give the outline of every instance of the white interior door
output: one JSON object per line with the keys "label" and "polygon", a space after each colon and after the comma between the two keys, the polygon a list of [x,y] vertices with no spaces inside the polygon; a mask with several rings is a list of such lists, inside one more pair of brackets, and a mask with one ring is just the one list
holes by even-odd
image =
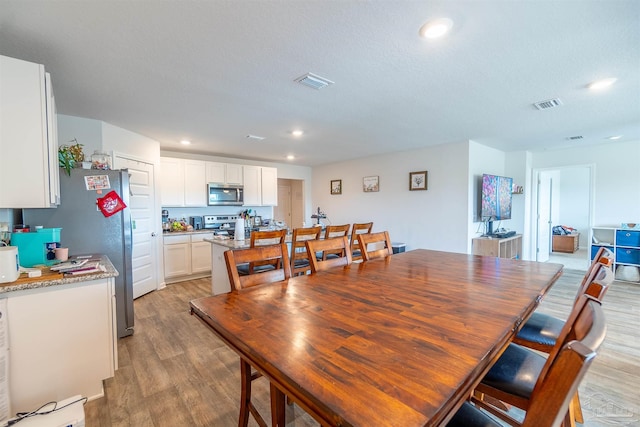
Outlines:
{"label": "white interior door", "polygon": [[157,289],[157,254],[156,249],[157,241],[154,229],[154,208],[155,204],[154,191],[154,168],[153,164],[127,158],[116,155],[114,160],[115,168],[120,169],[128,169],[130,176],[130,208],[132,223],[133,248],[132,255],[133,297],[137,298],[147,293]]}
{"label": "white interior door", "polygon": [[551,247],[551,242],[552,196],[552,178],[547,174],[540,172],[538,179],[538,198],[537,202],[538,210],[537,233],[536,260],[540,262],[545,262],[549,260],[549,255]]}

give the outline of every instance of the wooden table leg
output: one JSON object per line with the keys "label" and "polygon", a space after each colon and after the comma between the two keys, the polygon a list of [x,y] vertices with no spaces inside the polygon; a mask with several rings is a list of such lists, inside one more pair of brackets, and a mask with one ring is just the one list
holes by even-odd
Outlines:
{"label": "wooden table leg", "polygon": [[285,417],[285,394],[281,391],[270,382],[271,409],[272,423],[272,427],[284,427],[286,422]]}

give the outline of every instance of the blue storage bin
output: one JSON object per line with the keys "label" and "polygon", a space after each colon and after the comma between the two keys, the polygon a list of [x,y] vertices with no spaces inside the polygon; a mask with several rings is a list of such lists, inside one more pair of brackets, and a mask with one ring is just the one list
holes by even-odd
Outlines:
{"label": "blue storage bin", "polygon": [[616,248],[616,263],[631,264],[640,264],[640,249]]}
{"label": "blue storage bin", "polygon": [[620,230],[616,230],[616,246],[640,247],[640,231]]}
{"label": "blue storage bin", "polygon": [[[600,248],[601,246],[592,245],[591,248],[591,253],[590,260],[593,260],[597,252]],[[614,248],[611,246],[604,246],[613,254],[614,252]]]}

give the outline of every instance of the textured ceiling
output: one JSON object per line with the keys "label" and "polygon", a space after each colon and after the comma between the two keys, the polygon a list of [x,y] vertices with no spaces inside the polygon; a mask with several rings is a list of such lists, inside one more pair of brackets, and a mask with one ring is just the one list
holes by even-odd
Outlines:
{"label": "textured ceiling", "polygon": [[[63,1],[0,0],[0,54],[44,64],[52,75],[59,113],[96,119],[157,139],[164,149],[281,162],[290,154],[297,156],[293,164],[310,165],[469,139],[504,151],[537,150],[607,143],[607,136],[623,134],[623,140],[640,140],[640,1],[626,1],[291,1]],[[455,22],[450,36],[436,41],[419,38],[418,29],[427,20],[443,16]],[[323,90],[313,90],[293,81],[309,71],[336,82]],[[607,91],[595,93],[586,89],[587,83],[602,77],[618,77],[618,82]],[[558,97],[564,105],[548,111],[537,111],[531,103]],[[185,149],[177,143],[182,138],[192,139],[193,145]],[[292,138],[290,131],[299,128],[306,132],[302,138]],[[248,140],[247,134],[263,136],[263,141]],[[576,134],[584,137],[576,143],[566,139]]]}

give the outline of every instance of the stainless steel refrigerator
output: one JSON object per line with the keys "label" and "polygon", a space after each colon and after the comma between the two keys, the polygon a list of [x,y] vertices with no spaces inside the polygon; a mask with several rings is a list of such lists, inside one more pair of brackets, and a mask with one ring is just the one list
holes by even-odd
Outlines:
{"label": "stainless steel refrigerator", "polygon": [[[127,170],[96,170],[72,169],[70,177],[60,168],[60,185],[61,203],[57,208],[41,209],[23,209],[23,222],[33,227],[41,225],[47,228],[61,227],[60,242],[62,247],[69,247],[69,255],[82,254],[103,254],[108,256],[119,274],[115,279],[116,308],[118,337],[132,335],[134,325],[132,277],[132,227],[129,207],[109,217],[105,217],[98,208],[97,199],[102,197],[110,191],[115,190],[127,206],[129,206],[129,176]],[[108,177],[110,189],[92,190],[91,179],[88,185],[84,177],[106,176]],[[95,180],[99,187],[105,180]]]}

